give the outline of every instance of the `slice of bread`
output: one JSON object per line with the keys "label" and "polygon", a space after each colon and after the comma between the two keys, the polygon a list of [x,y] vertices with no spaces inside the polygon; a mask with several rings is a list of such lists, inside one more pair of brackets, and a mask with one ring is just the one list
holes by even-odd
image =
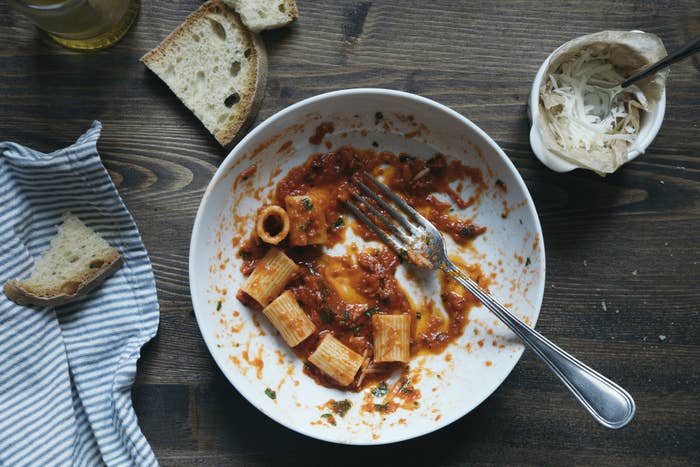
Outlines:
{"label": "slice of bread", "polygon": [[9,299],[21,305],[55,306],[66,303],[85,294],[99,285],[122,265],[123,260],[119,253],[96,233],[84,224],[74,215],[67,213],[64,217],[64,222],[58,229],[58,233],[51,241],[51,246],[38,261],[30,277],[25,280],[10,280],[4,284],[4,293]]}
{"label": "slice of bread", "polygon": [[263,30],[279,28],[284,26],[295,20],[298,16],[298,11],[296,5],[295,0],[222,0],[227,4],[236,10],[239,14],[244,24],[251,30],[255,32],[259,32]]}
{"label": "slice of bread", "polygon": [[210,0],[193,13],[158,46],[144,55],[140,60],[164,81],[184,104],[192,111],[222,146],[229,148],[237,141],[236,136],[253,121],[262,101],[267,73],[267,58],[264,46],[260,38],[245,27],[236,13],[219,0]]}

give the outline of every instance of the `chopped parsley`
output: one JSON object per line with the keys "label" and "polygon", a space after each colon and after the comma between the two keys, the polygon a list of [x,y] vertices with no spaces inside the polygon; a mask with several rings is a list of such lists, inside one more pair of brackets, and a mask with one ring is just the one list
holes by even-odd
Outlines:
{"label": "chopped parsley", "polygon": [[329,291],[328,288],[324,287],[322,287],[320,291],[320,292],[322,303],[326,303],[329,295]]}
{"label": "chopped parsley", "polygon": [[307,232],[309,229],[311,225],[312,221],[311,219],[307,219],[305,223],[306,224],[300,224],[298,227],[299,230],[303,232]]}
{"label": "chopped parsley", "polygon": [[338,217],[334,224],[334,228],[338,229],[344,225],[344,220],[342,217]]}
{"label": "chopped parsley", "polygon": [[330,308],[322,308],[319,313],[321,320],[324,324],[328,324],[332,322],[333,322],[335,316],[333,312]]}
{"label": "chopped parsley", "polygon": [[526,259],[525,266],[529,266],[531,264],[531,260],[530,257],[527,257]]}
{"label": "chopped parsley", "polygon": [[421,316],[421,312],[416,312],[416,319],[421,319],[422,315]]}
{"label": "chopped parsley", "polygon": [[368,308],[364,313],[368,318],[370,318],[379,311],[379,307],[378,306],[375,306]]}
{"label": "chopped parsley", "polygon": [[399,162],[401,163],[405,163],[410,161],[414,158],[408,155],[402,154],[399,157]]}
{"label": "chopped parsley", "polygon": [[331,409],[333,413],[343,417],[345,416],[352,406],[352,404],[349,400],[345,399],[340,401],[331,401]]}
{"label": "chopped parsley", "polygon": [[390,305],[391,301],[391,298],[388,296],[384,297],[382,297],[381,300],[382,304],[387,306]]}
{"label": "chopped parsley", "polygon": [[386,395],[388,391],[388,386],[387,388],[386,382],[382,381],[380,384],[371,390],[371,394],[375,397],[382,397]]}
{"label": "chopped parsley", "polygon": [[427,161],[426,160],[426,164],[429,168],[433,166],[439,159],[441,155],[440,153],[437,153]]}
{"label": "chopped parsley", "polygon": [[247,251],[243,250],[239,250],[239,255],[243,260],[247,260],[251,259],[251,253]]}
{"label": "chopped parsley", "polygon": [[400,389],[400,392],[405,394],[409,394],[413,392],[413,389],[409,386],[410,384],[410,378],[407,378],[402,385]]}
{"label": "chopped parsley", "polygon": [[270,399],[275,400],[276,398],[276,392],[271,389],[269,388],[270,387],[266,388],[264,392]]}
{"label": "chopped parsley", "polygon": [[327,419],[327,420],[331,425],[336,426],[336,422],[335,419],[331,413],[325,413],[321,415],[321,417]]}
{"label": "chopped parsley", "polygon": [[376,147],[380,146],[379,145],[377,141],[373,141],[372,144],[372,146],[376,148]]}
{"label": "chopped parsley", "polygon": [[459,232],[461,236],[470,236],[474,234],[475,229],[473,225],[469,225],[468,227],[462,227]]}
{"label": "chopped parsley", "polygon": [[403,249],[401,250],[400,250],[398,254],[400,263],[401,262],[406,261],[408,258],[408,251],[407,251]]}
{"label": "chopped parsley", "polygon": [[387,404],[374,404],[375,409],[380,412],[385,412],[387,411],[389,407],[389,403],[385,403]]}
{"label": "chopped parsley", "polygon": [[362,328],[362,326],[358,324],[354,324],[349,312],[345,311],[342,315],[341,319],[341,323],[345,329],[349,330],[355,335],[359,335]]}
{"label": "chopped parsley", "polygon": [[309,211],[313,208],[313,204],[311,200],[311,199],[305,197],[305,198],[302,199],[302,204],[304,208],[308,211]]}
{"label": "chopped parsley", "polygon": [[216,310],[219,311],[221,310],[222,306],[222,302],[220,299],[217,303]]}
{"label": "chopped parsley", "polygon": [[500,179],[496,179],[495,184],[497,186],[501,187],[505,185],[505,183]]}
{"label": "chopped parsley", "polygon": [[381,112],[376,112],[375,115],[375,125],[377,125],[383,118],[383,113]]}

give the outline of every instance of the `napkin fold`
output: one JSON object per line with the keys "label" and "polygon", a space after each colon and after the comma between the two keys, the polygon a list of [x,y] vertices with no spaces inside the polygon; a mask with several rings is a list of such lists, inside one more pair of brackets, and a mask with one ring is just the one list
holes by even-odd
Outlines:
{"label": "napkin fold", "polygon": [[131,391],[141,347],[157,333],[159,309],[151,264],[137,228],[99,157],[96,146],[102,125],[95,121],[89,130],[70,147],[46,155],[14,143],[0,143],[0,285],[9,279],[28,276],[34,263],[48,247],[64,212],[70,211],[98,233],[124,257],[124,265],[100,287],[77,301],[55,308],[32,308],[16,305],[0,293],[0,466],[157,465],[157,461],[138,424],[131,400]]}

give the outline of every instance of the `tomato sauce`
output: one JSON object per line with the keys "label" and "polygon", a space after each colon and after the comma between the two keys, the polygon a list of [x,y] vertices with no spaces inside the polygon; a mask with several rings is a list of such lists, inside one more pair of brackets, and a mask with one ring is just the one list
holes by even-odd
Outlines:
{"label": "tomato sauce", "polygon": [[317,145],[321,144],[325,135],[334,132],[334,126],[332,122],[322,122],[316,129],[314,134],[308,139],[311,144]]}
{"label": "tomato sauce", "polygon": [[[331,333],[354,351],[368,358],[369,366],[359,372],[349,390],[358,390],[385,380],[392,372],[406,366],[400,363],[380,364],[372,362],[373,348],[371,318],[373,314],[408,314],[412,320],[411,356],[424,352],[439,353],[451,342],[463,334],[470,308],[477,303],[475,298],[441,272],[441,307],[413,304],[395,276],[401,260],[391,249],[381,247],[336,257],[326,254],[321,246],[290,247],[285,239],[278,246],[301,267],[300,273],[287,285],[318,330],[294,349],[305,362],[326,333]],[[359,191],[358,186],[364,170],[382,178],[387,185],[459,244],[466,245],[487,229],[451,215],[453,206],[466,207],[475,202],[485,185],[480,170],[452,161],[439,154],[427,160],[404,154],[395,154],[387,151],[361,150],[345,145],[335,151],[312,155],[304,164],[291,170],[277,185],[269,201],[284,207],[285,196],[313,195],[315,199],[322,200],[328,228],[327,247],[343,242],[348,225],[364,239],[377,239],[371,231],[359,223],[347,221],[348,211],[343,202]],[[240,248],[238,254],[243,260],[242,272],[249,275],[268,247],[253,235]],[[476,188],[476,193],[470,200],[463,200],[450,184],[459,180],[470,181]],[[321,384],[337,388],[336,383],[310,364],[305,364],[305,372]],[[489,282],[477,266],[467,266],[469,274],[485,288]],[[247,304],[254,301],[239,293],[237,297]],[[445,194],[452,203],[436,198],[437,193]]]}

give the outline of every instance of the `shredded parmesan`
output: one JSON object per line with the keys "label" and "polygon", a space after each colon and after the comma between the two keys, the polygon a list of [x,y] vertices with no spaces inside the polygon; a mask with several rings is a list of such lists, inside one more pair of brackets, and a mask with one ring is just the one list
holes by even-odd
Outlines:
{"label": "shredded parmesan", "polygon": [[417,173],[412,180],[412,182],[414,182],[419,179],[426,175],[430,172],[430,169],[427,167]]}
{"label": "shredded parmesan", "polygon": [[643,92],[635,84],[624,89],[616,86],[626,78],[609,61],[609,55],[605,53],[595,54],[585,49],[571,60],[565,62],[553,73],[549,75],[541,93],[542,104],[547,111],[544,114],[548,126],[562,150],[583,150],[595,152],[612,152],[616,158],[626,158],[628,147],[636,138],[640,127],[640,110],[648,111],[648,102]]}

